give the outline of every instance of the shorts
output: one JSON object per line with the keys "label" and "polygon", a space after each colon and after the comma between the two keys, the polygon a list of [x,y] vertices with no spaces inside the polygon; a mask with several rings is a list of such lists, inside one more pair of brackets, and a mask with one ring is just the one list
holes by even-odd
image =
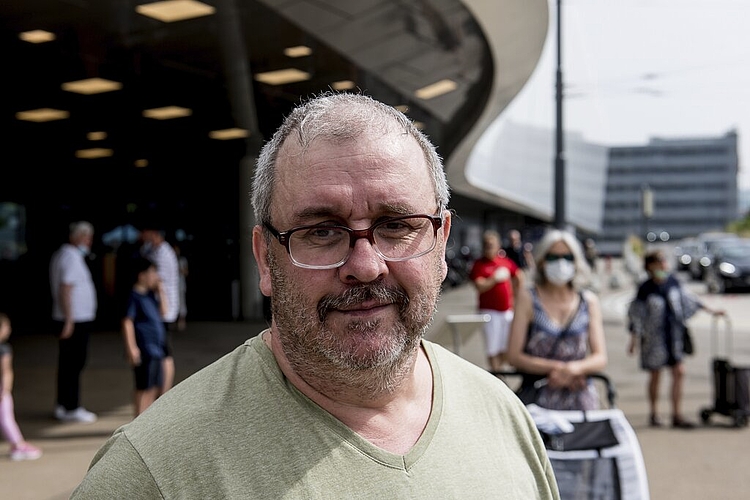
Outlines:
{"label": "shorts", "polygon": [[176,322],[164,322],[165,334],[163,346],[164,353],[165,357],[172,357],[172,332],[175,328]]}
{"label": "shorts", "polygon": [[514,315],[512,310],[502,311],[482,309],[478,312],[481,314],[487,314],[491,316],[490,321],[484,324],[485,342],[487,355],[491,357],[507,351],[510,326]]}
{"label": "shorts", "polygon": [[136,390],[147,390],[156,387],[162,386],[163,376],[162,359],[146,357],[148,358],[142,358],[140,365],[133,368]]}

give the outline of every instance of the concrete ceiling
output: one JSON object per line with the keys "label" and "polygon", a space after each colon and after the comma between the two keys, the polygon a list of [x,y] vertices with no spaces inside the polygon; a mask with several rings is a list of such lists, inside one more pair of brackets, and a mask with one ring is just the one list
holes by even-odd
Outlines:
{"label": "concrete ceiling", "polygon": [[[412,118],[425,124],[425,131],[437,144],[446,158],[479,116],[491,87],[493,67],[484,34],[468,9],[458,0],[205,0],[216,9],[216,14],[168,24],[137,14],[135,6],[149,2],[134,0],[11,0],[0,2],[0,45],[4,57],[0,114],[6,157],[0,188],[0,201],[16,201],[30,207],[38,203],[73,211],[124,212],[127,205],[158,199],[173,203],[225,204],[226,200],[211,193],[226,191],[226,184],[236,184],[236,167],[249,148],[258,148],[298,100],[328,89],[333,82],[350,79],[363,91],[393,105],[407,105]],[[62,83],[96,77],[122,82],[122,90],[93,95],[81,95],[61,90]],[[252,78],[256,73],[288,67],[294,67],[312,75],[308,81],[282,85],[266,85]],[[70,112],[70,118],[41,124],[17,120],[16,112],[49,107]],[[420,100],[413,95],[418,88],[446,78],[458,83],[454,92],[429,100]],[[170,120],[143,118],[143,109],[172,105],[191,108],[192,116]],[[217,141],[208,138],[208,131],[238,126],[252,130],[251,140]],[[19,39],[19,32],[41,28],[55,34],[56,40],[35,45]],[[114,156],[96,160],[76,159],[75,150],[91,147],[112,148]],[[303,44],[313,49],[310,56],[291,59],[283,54],[284,48]],[[105,131],[106,140],[90,141],[88,132]],[[137,169],[134,162],[146,159],[149,166]]]}

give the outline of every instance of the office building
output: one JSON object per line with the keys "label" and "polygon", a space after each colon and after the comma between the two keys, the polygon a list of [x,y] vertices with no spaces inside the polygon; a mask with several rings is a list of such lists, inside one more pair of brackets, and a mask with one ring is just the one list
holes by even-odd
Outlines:
{"label": "office building", "polygon": [[620,254],[625,240],[632,235],[644,239],[669,239],[674,240],[696,235],[701,232],[723,230],[728,223],[737,219],[738,205],[737,183],[738,163],[738,133],[731,131],[720,137],[672,139],[651,139],[646,145],[613,147],[609,151],[609,161],[606,189],[603,230],[598,240],[599,249],[604,253]]}

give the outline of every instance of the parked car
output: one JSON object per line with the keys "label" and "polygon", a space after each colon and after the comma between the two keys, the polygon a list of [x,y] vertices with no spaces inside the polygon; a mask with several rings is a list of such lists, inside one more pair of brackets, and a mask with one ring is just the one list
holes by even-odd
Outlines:
{"label": "parked car", "polygon": [[723,242],[727,240],[735,240],[740,238],[736,234],[723,232],[706,232],[697,236],[698,247],[696,255],[691,260],[689,264],[689,270],[691,277],[695,280],[703,280],[706,268],[710,266],[712,258],[712,252],[717,243]]}
{"label": "parked car", "polygon": [[705,280],[709,293],[723,293],[732,289],[745,288],[750,288],[750,239],[744,238],[739,238],[735,240],[727,240],[719,244],[715,244],[712,250],[711,264],[705,269]]}

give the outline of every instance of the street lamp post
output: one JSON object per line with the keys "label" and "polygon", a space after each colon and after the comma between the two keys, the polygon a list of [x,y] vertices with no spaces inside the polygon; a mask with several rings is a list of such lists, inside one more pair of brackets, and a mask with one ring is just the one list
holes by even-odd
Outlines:
{"label": "street lamp post", "polygon": [[561,0],[557,0],[557,58],[556,81],[556,144],[554,178],[555,209],[554,220],[555,227],[562,229],[566,228],[565,199],[565,166],[563,132],[563,95],[562,72],[561,22]]}
{"label": "street lamp post", "polygon": [[648,240],[648,221],[653,216],[654,210],[654,198],[652,190],[648,184],[643,184],[641,187],[641,206],[642,226],[643,237]]}

